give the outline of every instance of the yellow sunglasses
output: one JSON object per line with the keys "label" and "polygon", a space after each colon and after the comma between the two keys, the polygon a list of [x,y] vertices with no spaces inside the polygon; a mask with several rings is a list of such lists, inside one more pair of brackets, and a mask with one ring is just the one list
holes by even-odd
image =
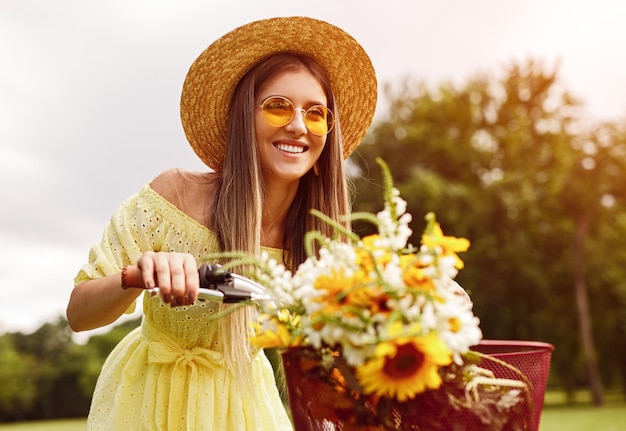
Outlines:
{"label": "yellow sunglasses", "polygon": [[318,136],[323,136],[328,134],[332,129],[334,125],[334,116],[331,110],[322,105],[313,105],[307,109],[295,108],[294,104],[287,98],[280,96],[271,96],[264,100],[262,104],[258,106],[261,109],[263,116],[267,123],[275,127],[281,127],[286,125],[291,122],[294,117],[296,112],[299,111],[304,113],[304,122],[308,130],[312,133]]}

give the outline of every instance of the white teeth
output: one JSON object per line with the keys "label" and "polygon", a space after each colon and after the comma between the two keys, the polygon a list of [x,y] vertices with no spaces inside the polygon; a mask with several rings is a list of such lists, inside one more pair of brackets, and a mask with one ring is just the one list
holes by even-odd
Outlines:
{"label": "white teeth", "polygon": [[304,147],[292,145],[284,144],[277,144],[276,146],[279,150],[291,153],[300,153],[304,152]]}

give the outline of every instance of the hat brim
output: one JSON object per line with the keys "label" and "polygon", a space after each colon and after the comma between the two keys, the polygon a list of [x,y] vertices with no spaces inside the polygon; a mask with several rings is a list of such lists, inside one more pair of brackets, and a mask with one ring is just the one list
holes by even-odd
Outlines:
{"label": "hat brim", "polygon": [[242,77],[260,61],[274,53],[289,52],[306,54],[321,64],[328,72],[338,107],[344,146],[344,158],[348,157],[360,143],[372,121],[376,105],[377,93],[377,80],[370,58],[359,43],[345,31],[324,21],[305,17],[279,17],[252,22],[237,28],[217,40],[201,53],[191,66],[184,82],[180,105],[181,119],[186,136],[194,151],[205,164],[217,171],[221,171],[225,152],[228,109],[235,87]]}

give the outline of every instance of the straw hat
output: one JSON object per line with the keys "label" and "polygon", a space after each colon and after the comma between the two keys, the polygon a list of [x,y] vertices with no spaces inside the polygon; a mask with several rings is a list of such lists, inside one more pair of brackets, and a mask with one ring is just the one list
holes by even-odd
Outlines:
{"label": "straw hat", "polygon": [[368,56],[359,43],[342,29],[323,21],[305,17],[279,17],[252,22],[235,29],[217,40],[201,53],[190,68],[183,86],[181,101],[181,119],[186,136],[193,149],[203,162],[216,171],[221,170],[225,153],[228,107],[237,83],[249,70],[263,59],[276,52],[289,52],[302,53],[314,58],[327,70],[337,102],[344,143],[344,158],[348,157],[355,149],[363,138],[373,118],[377,95],[377,83],[374,69]]}

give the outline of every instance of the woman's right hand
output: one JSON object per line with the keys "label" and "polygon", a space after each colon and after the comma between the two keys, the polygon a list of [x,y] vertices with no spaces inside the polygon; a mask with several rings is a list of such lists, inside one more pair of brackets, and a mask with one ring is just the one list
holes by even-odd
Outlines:
{"label": "woman's right hand", "polygon": [[170,252],[145,252],[135,264],[141,272],[144,287],[148,289],[158,287],[161,296],[163,301],[174,306],[191,305],[196,298],[199,287],[199,277],[197,264],[195,258],[191,255],[186,253]]}
{"label": "woman's right hand", "polygon": [[[140,289],[127,289],[127,287],[150,288],[158,287],[163,300],[174,306],[192,304],[196,298],[199,287],[199,276],[196,262],[192,255],[172,252],[148,252],[143,254],[137,262],[135,267],[129,267],[133,273],[137,271],[141,271],[141,277],[134,276],[132,283],[124,286],[124,270],[120,279],[120,274],[112,274],[105,277],[87,280],[74,286],[67,308],[67,319],[73,331],[79,331],[89,330],[104,326],[114,322],[130,307],[140,293]],[[124,289],[120,288],[120,280]]]}

